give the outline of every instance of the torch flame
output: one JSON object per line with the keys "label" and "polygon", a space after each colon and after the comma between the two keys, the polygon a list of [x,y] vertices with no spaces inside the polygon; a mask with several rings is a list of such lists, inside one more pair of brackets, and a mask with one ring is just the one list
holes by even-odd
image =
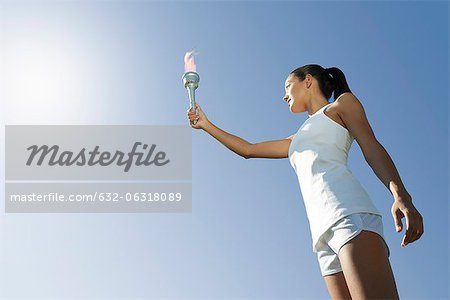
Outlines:
{"label": "torch flame", "polygon": [[196,72],[196,66],[194,60],[194,54],[199,54],[193,50],[192,51],[186,52],[184,59],[185,67],[185,72]]}

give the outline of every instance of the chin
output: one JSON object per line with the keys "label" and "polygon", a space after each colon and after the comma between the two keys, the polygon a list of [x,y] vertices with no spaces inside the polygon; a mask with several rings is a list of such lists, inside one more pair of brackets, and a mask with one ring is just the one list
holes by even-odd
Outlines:
{"label": "chin", "polygon": [[290,109],[291,112],[294,113],[301,113],[307,110],[303,110],[297,107],[293,107],[293,105]]}
{"label": "chin", "polygon": [[290,105],[289,110],[292,114],[293,113],[297,113],[297,112],[292,105],[291,107]]}

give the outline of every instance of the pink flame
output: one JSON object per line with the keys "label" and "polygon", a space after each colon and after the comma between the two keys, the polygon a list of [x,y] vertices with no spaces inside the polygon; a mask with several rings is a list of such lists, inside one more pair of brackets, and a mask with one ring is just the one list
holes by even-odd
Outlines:
{"label": "pink flame", "polygon": [[194,54],[199,54],[194,51],[192,51],[186,52],[184,59],[185,67],[185,72],[196,72],[196,66],[194,60]]}

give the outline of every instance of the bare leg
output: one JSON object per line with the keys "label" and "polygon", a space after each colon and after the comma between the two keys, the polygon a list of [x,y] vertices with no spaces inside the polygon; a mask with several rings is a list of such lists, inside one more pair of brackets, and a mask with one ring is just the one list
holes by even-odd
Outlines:
{"label": "bare leg", "polygon": [[399,297],[390,263],[388,258],[388,254],[381,236],[373,232],[364,230],[341,248],[338,255],[348,287],[351,295],[353,299],[399,299]]}
{"label": "bare leg", "polygon": [[344,277],[343,272],[339,272],[334,274],[324,276],[324,279],[326,283],[328,290],[332,300],[345,299],[351,299],[351,296],[349,291]]}

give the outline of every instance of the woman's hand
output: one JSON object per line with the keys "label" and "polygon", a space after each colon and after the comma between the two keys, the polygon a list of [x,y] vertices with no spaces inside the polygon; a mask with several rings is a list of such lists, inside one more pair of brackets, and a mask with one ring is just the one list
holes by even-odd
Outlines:
{"label": "woman's hand", "polygon": [[411,197],[405,197],[401,198],[397,198],[395,199],[391,209],[391,212],[395,222],[397,232],[402,232],[403,226],[401,219],[405,217],[406,219],[406,231],[402,241],[401,246],[404,247],[408,244],[413,242],[417,240],[421,237],[424,232],[422,215],[417,211],[412,202]]}
{"label": "woman's hand", "polygon": [[[196,115],[192,109],[187,110],[188,114],[188,117],[191,127],[197,129],[204,129],[206,124],[209,122],[209,121],[204,113],[198,104],[197,102],[195,105],[197,112],[197,114]],[[194,122],[194,121],[196,121],[195,125]]]}

